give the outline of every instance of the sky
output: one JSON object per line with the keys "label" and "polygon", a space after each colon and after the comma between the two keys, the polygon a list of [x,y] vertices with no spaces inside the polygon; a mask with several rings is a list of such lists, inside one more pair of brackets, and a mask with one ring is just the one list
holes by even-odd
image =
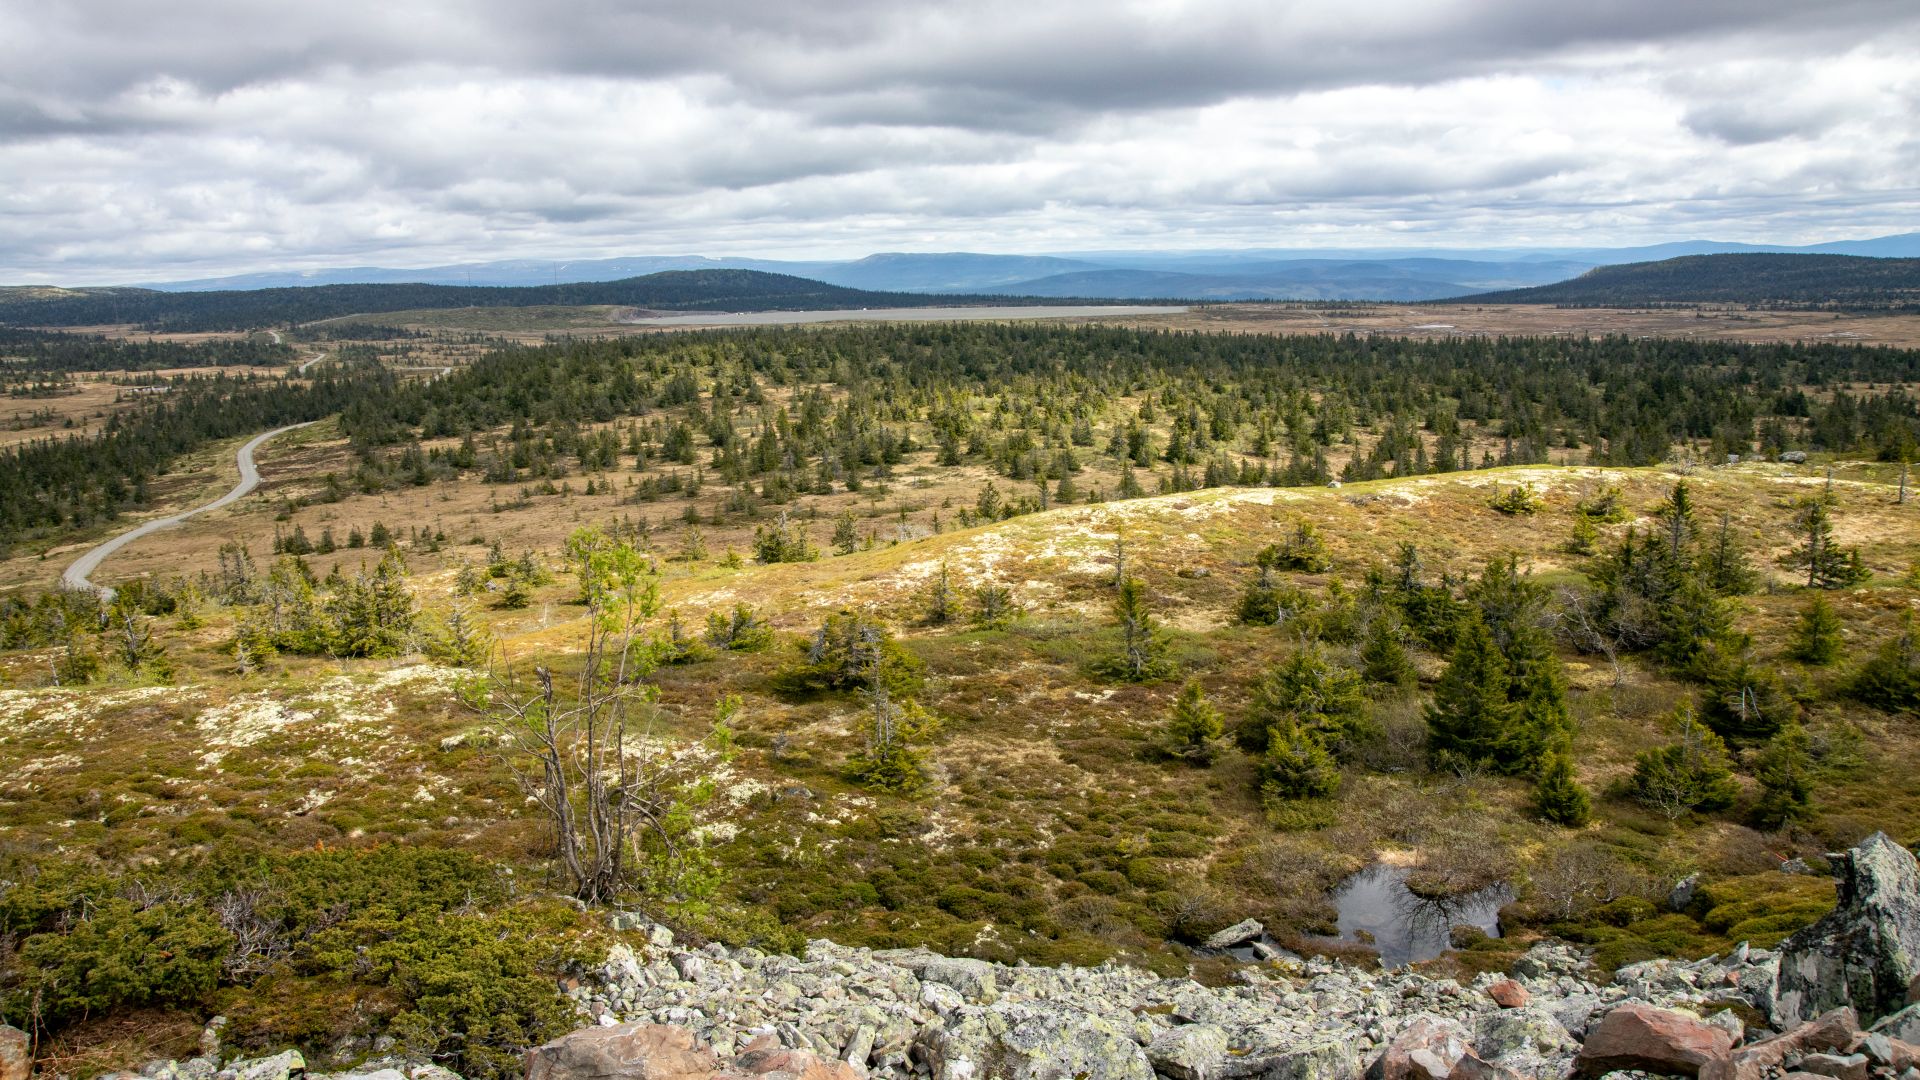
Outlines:
{"label": "sky", "polygon": [[1378,0],[884,0],[550,0],[327,0],[0,0],[0,283],[99,283],[350,265],[410,267],[472,261],[668,254],[844,259],[879,251],[1037,252],[1265,248],[1614,246],[1688,239],[1804,244],[1920,230],[1920,4],[1910,0]]}

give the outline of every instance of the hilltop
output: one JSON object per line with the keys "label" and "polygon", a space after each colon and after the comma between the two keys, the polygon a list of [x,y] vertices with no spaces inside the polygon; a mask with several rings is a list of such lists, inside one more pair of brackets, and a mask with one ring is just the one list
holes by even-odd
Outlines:
{"label": "hilltop", "polygon": [[1740,253],[1684,256],[1661,261],[1598,267],[1568,281],[1529,288],[1484,293],[1460,298],[1461,302],[1508,304],[1553,304],[1615,307],[1688,304],[1730,304],[1771,307],[1849,310],[1909,310],[1920,308],[1920,259],[1834,255]]}

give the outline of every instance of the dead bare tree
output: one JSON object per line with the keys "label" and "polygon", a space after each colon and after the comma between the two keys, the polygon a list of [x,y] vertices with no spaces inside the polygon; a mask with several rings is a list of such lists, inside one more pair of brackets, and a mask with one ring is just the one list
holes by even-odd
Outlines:
{"label": "dead bare tree", "polygon": [[653,738],[654,689],[646,680],[653,667],[653,645],[642,636],[648,622],[658,611],[657,580],[650,565],[631,544],[575,534],[586,549],[580,560],[582,595],[588,598],[588,638],[581,665],[565,694],[552,668],[536,666],[533,686],[514,692],[509,679],[497,679],[491,711],[506,735],[507,759],[524,791],[539,805],[551,827],[554,858],[566,875],[575,898],[591,903],[606,903],[635,886],[641,871],[669,871],[682,864],[690,842],[690,803],[699,797],[701,754],[675,754]]}

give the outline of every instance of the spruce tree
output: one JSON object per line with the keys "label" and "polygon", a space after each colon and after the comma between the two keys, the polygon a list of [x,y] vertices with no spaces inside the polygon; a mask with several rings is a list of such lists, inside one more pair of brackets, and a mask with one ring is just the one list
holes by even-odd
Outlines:
{"label": "spruce tree", "polygon": [[1417,670],[1401,641],[1396,620],[1389,615],[1382,614],[1372,621],[1360,653],[1363,676],[1369,683],[1397,689],[1409,689],[1417,683]]}
{"label": "spruce tree", "polygon": [[1572,828],[1583,826],[1591,819],[1591,798],[1575,777],[1571,759],[1565,752],[1551,754],[1542,771],[1534,793],[1535,806],[1540,816],[1548,822]]}
{"label": "spruce tree", "polygon": [[838,517],[832,541],[836,554],[843,555],[851,554],[858,549],[860,541],[854,516],[851,511],[845,511]]}
{"label": "spruce tree", "polygon": [[1673,716],[1678,736],[1674,743],[1639,753],[1627,789],[1636,800],[1674,821],[1691,812],[1711,812],[1732,806],[1739,791],[1732,778],[1731,761],[1724,743],[1713,731],[1698,723],[1690,706],[1682,704]]}
{"label": "spruce tree", "polygon": [[1113,609],[1121,634],[1121,653],[1106,665],[1111,673],[1127,681],[1144,682],[1164,675],[1168,667],[1168,646],[1149,608],[1145,586],[1139,579],[1130,576],[1121,581]]}
{"label": "spruce tree", "polygon": [[1199,765],[1210,765],[1224,748],[1222,715],[1207,699],[1203,689],[1197,681],[1189,680],[1182,688],[1175,701],[1164,730],[1162,747],[1171,756]]}
{"label": "spruce tree", "polygon": [[1802,611],[1795,625],[1789,646],[1789,655],[1809,665],[1824,666],[1837,660],[1843,650],[1842,623],[1825,596],[1816,595],[1811,604]]}
{"label": "spruce tree", "polygon": [[1309,643],[1277,667],[1255,687],[1252,705],[1237,734],[1242,747],[1256,754],[1268,748],[1274,732],[1292,727],[1313,735],[1323,748],[1343,758],[1374,733],[1358,673],[1331,663],[1322,648]]}
{"label": "spruce tree", "polygon": [[1834,541],[1832,526],[1825,499],[1811,499],[1806,501],[1796,520],[1802,540],[1783,560],[1784,566],[1807,571],[1806,587],[1832,590],[1849,588],[1864,582],[1871,575],[1861,563],[1857,548],[1841,548]]}
{"label": "spruce tree", "polygon": [[1335,760],[1316,735],[1297,724],[1284,722],[1274,727],[1270,735],[1267,748],[1261,756],[1259,775],[1263,792],[1271,797],[1293,799],[1330,797],[1339,790],[1341,777]]}
{"label": "spruce tree", "polygon": [[1468,612],[1461,621],[1450,659],[1435,687],[1433,698],[1426,710],[1429,755],[1437,766],[1446,767],[1458,763],[1486,765],[1498,762],[1514,720],[1514,707],[1509,698],[1510,681],[1505,661],[1477,610]]}
{"label": "spruce tree", "polygon": [[1760,784],[1761,794],[1754,808],[1755,823],[1764,829],[1784,829],[1803,822],[1812,816],[1813,764],[1808,736],[1800,724],[1788,723],[1762,750],[1755,761],[1755,774]]}
{"label": "spruce tree", "polygon": [[929,582],[924,597],[924,605],[921,620],[925,625],[934,626],[946,625],[958,617],[960,610],[959,594],[953,583],[948,561],[943,558]]}
{"label": "spruce tree", "polygon": [[1759,575],[1749,561],[1746,553],[1734,539],[1730,526],[1730,515],[1723,513],[1712,540],[1701,557],[1700,571],[1708,587],[1721,596],[1736,596],[1751,593],[1759,584]]}
{"label": "spruce tree", "polygon": [[1866,704],[1894,713],[1920,713],[1920,635],[1916,634],[1915,621],[1911,612],[1903,612],[1896,634],[1883,644],[1853,677],[1848,686],[1848,695]]}

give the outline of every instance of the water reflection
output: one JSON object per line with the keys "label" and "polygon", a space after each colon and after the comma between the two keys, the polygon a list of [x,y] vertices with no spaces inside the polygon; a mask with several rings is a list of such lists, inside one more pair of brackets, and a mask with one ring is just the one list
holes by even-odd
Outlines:
{"label": "water reflection", "polygon": [[1350,944],[1367,944],[1379,953],[1383,967],[1397,967],[1438,957],[1450,947],[1450,931],[1454,926],[1471,925],[1494,937],[1499,937],[1498,910],[1513,899],[1512,890],[1503,883],[1468,894],[1437,899],[1423,898],[1406,888],[1407,869],[1378,863],[1347,879],[1332,895],[1338,912],[1339,941]]}

